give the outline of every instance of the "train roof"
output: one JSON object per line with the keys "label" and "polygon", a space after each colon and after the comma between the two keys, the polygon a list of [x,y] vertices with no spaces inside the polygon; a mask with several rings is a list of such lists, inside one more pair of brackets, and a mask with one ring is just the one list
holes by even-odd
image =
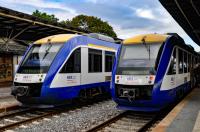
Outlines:
{"label": "train roof", "polygon": [[[38,40],[33,43],[36,44],[47,44],[48,42],[55,43],[60,43],[65,42],[74,37],[81,36],[77,34],[56,34],[58,35],[54,35],[43,38]],[[104,41],[108,42],[115,43],[114,39],[110,37],[107,36],[94,33],[90,33],[92,34],[85,35],[83,36],[88,36],[88,37]]]}
{"label": "train roof", "polygon": [[[57,34],[59,35],[55,35],[43,38],[38,40],[33,43],[34,44],[46,44],[50,43],[54,44],[59,43],[64,43],[73,38],[75,39],[81,37],[88,38],[89,42],[88,40],[86,44],[83,40],[83,42],[71,43],[70,41],[71,45],[80,45],[80,44],[99,49],[102,49],[110,51],[116,51],[117,49],[120,45],[116,43],[111,42],[99,39],[98,39],[91,37],[83,35],[73,34]],[[100,41],[104,41],[103,43]],[[79,39],[82,40],[84,39]],[[112,43],[114,44],[111,44]]]}
{"label": "train roof", "polygon": [[36,44],[45,44],[49,42],[54,43],[60,43],[65,42],[74,37],[79,36],[76,34],[57,34],[59,35],[54,35],[43,38],[38,40],[33,43]]}
{"label": "train roof", "polygon": [[145,43],[161,43],[165,41],[166,41],[166,40],[169,36],[170,35],[156,34],[145,34],[141,35],[138,35],[124,40],[123,43],[124,44],[140,44],[144,42],[145,40]]}

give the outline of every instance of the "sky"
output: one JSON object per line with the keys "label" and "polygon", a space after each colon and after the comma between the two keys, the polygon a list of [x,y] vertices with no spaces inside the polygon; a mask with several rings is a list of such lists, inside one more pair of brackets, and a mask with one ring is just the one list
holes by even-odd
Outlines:
{"label": "sky", "polygon": [[0,6],[8,8],[29,14],[30,14],[37,9],[40,11],[49,13],[54,15],[61,20],[71,19],[76,16],[80,14],[95,16],[100,18],[104,21],[107,21],[113,28],[119,38],[125,39],[139,34],[154,33],[177,33],[184,39],[187,44],[191,44],[195,49],[196,51],[200,51],[200,47],[192,41],[188,35],[184,31],[176,22],[164,8],[159,2],[158,0],[0,0]]}

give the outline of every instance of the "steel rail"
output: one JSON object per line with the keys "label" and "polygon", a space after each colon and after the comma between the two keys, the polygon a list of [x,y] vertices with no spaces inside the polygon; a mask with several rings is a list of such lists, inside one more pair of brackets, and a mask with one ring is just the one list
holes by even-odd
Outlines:
{"label": "steel rail", "polygon": [[[129,114],[130,116],[134,116],[134,113],[133,114],[133,115],[129,113],[131,112],[130,111],[126,111],[122,113],[102,123],[98,125],[93,127],[86,131],[87,132],[96,132],[101,130],[114,123],[119,120],[120,120],[124,117],[128,116]],[[150,117],[151,119],[144,119],[144,121],[148,121],[144,123],[144,126],[141,122],[142,126],[137,130],[135,131],[142,132],[148,128],[153,124],[151,123],[154,123],[157,118],[154,117],[156,116],[149,116],[148,118]],[[142,114],[138,114],[141,115],[141,119],[143,115]],[[136,112],[135,115],[136,115],[138,116]],[[145,115],[146,117],[146,114]],[[134,123],[133,124],[134,126]]]}
{"label": "steel rail", "polygon": [[[30,116],[28,117],[24,117],[29,119],[24,119],[16,122],[5,124],[5,126],[0,126],[0,131],[4,131],[8,129],[13,128],[20,125],[29,123],[30,122],[37,120],[43,119],[45,117],[49,117],[54,115],[63,113],[71,111],[74,111],[78,109],[86,106],[87,107],[91,106],[92,105],[97,103],[106,101],[107,99],[105,100],[101,100],[94,102],[89,102],[89,103],[87,102],[79,104],[74,104],[76,105],[70,106],[68,107],[64,106],[53,108],[50,110],[34,108],[26,110],[13,113],[11,113],[0,116],[0,121],[8,117],[11,117],[19,115],[26,115],[28,113],[34,112],[32,113],[36,116],[30,117]],[[38,114],[36,113],[40,112],[43,114]]]}

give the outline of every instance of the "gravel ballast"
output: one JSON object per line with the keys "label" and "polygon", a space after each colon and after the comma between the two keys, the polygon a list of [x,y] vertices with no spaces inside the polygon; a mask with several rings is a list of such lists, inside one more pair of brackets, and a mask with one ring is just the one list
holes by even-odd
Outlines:
{"label": "gravel ballast", "polygon": [[35,122],[24,125],[18,128],[14,129],[14,131],[23,132],[42,132],[46,131],[51,132],[55,131],[59,132],[61,131],[74,132],[76,131],[77,132],[81,131],[82,132],[111,118],[117,115],[122,112],[121,110],[117,110],[116,108],[116,104],[112,101],[111,100],[109,101],[99,102],[99,103],[92,105],[88,107],[82,107],[82,108],[71,111],[54,116],[46,118],[43,119]]}

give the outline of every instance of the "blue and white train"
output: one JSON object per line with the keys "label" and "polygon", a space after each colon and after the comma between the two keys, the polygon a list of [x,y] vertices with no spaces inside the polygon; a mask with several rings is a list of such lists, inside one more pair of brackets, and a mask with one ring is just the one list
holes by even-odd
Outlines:
{"label": "blue and white train", "polygon": [[112,91],[112,96],[114,100],[118,105],[118,108],[122,109],[138,111],[158,111],[172,103],[179,98],[183,97],[184,94],[188,93],[191,89],[196,84],[198,79],[196,75],[200,73],[195,72],[199,66],[200,58],[199,54],[195,52],[193,48],[185,44],[183,39],[176,34],[160,35],[162,34],[143,34],[145,35],[140,35],[124,40],[122,45],[119,49],[117,57],[118,58],[114,65],[111,87]]}
{"label": "blue and white train", "polygon": [[82,35],[70,34],[61,34],[47,37],[39,40],[35,42],[30,46],[28,50],[25,54],[15,76],[14,81],[14,86],[12,90],[12,95],[25,106],[48,107],[64,104],[75,98],[86,98],[100,94],[105,93],[110,93],[110,87],[111,72],[116,53],[117,49],[118,51],[119,44],[114,43],[113,39],[102,35],[92,34],[86,36]]}

